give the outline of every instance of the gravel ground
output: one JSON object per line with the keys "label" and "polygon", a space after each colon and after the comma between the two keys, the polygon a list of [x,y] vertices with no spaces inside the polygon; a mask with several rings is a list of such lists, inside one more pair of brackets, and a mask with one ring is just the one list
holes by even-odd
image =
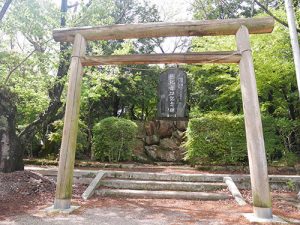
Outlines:
{"label": "gravel ground", "polygon": [[[8,224],[19,225],[37,225],[41,224],[50,225],[70,225],[68,224],[93,225],[99,224],[104,225],[173,225],[182,224],[186,225],[195,224],[206,224],[210,225],[225,224],[249,224],[241,215],[238,211],[243,212],[249,211],[250,208],[245,207],[241,210],[237,210],[236,204],[231,200],[215,202],[186,201],[182,200],[134,199],[129,199],[95,198],[83,205],[78,211],[70,215],[47,215],[41,211],[36,211],[29,214],[11,217],[7,220],[0,223],[0,225]],[[226,216],[229,209],[230,217]]]}
{"label": "gravel ground", "polygon": [[[36,209],[26,213],[10,217],[4,221],[0,221],[0,225],[38,225],[42,224],[49,225],[67,225],[71,224],[88,225],[95,225],[97,224],[106,225],[193,225],[204,224],[211,225],[241,225],[250,224],[242,215],[241,213],[252,212],[252,208],[248,205],[243,207],[237,206],[234,200],[214,201],[192,201],[164,199],[127,199],[102,197],[104,198],[94,198],[86,202],[74,201],[74,205],[81,205],[80,209],[69,215],[52,214],[52,215],[47,214],[41,210]],[[275,214],[282,217],[288,217],[290,221],[300,225],[300,214],[296,211],[280,211],[276,208]]]}
{"label": "gravel ground", "polygon": [[[73,192],[73,205],[80,205],[80,209],[69,215],[48,215],[42,210],[53,204],[55,185],[52,181],[38,174],[27,171],[6,174],[0,173],[0,225],[56,225],[81,224],[93,225],[97,224],[106,225],[175,225],[208,224],[221,225],[250,224],[241,214],[247,212],[252,212],[251,204],[252,200],[250,191],[241,191],[249,205],[242,207],[238,206],[234,200],[212,201],[196,201],[165,199],[129,199],[123,198],[95,197],[86,202],[82,200],[81,195],[87,186],[74,185]],[[300,209],[299,202],[296,197],[296,193],[288,192],[272,192],[274,215],[285,218],[294,224],[300,224]]]}
{"label": "gravel ground", "polygon": [[196,222],[191,216],[184,213],[161,213],[157,215],[150,215],[144,216],[146,212],[142,209],[137,208],[129,210],[124,209],[119,207],[106,207],[108,208],[101,209],[95,208],[86,210],[83,214],[79,215],[71,215],[67,217],[62,216],[52,217],[24,216],[11,221],[0,222],[0,224],[28,225],[72,225],[76,224],[87,225],[130,225],[158,225],[181,224],[224,224],[216,220],[209,220],[205,219]]}

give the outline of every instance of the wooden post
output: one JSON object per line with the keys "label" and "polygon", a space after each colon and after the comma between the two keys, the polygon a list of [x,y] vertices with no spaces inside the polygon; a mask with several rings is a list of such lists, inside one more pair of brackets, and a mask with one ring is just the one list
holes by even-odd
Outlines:
{"label": "wooden post", "polygon": [[242,56],[239,64],[240,70],[240,77],[243,107],[245,118],[245,123],[248,153],[250,173],[254,215],[260,218],[268,219],[272,218],[272,205],[269,187],[266,156],[263,135],[260,111],[254,69],[248,29],[242,25],[236,34],[236,40],[238,48]]}
{"label": "wooden post", "polygon": [[70,75],[69,80],[65,114],[64,121],[63,135],[62,140],[60,152],[59,164],[57,181],[55,198],[54,205],[54,209],[70,209],[71,204],[73,177],[77,136],[80,102],[80,98],[82,75],[83,68],[81,63],[80,58],[85,55],[86,47],[86,42],[83,36],[76,34],[73,47],[72,58],[70,68]]}

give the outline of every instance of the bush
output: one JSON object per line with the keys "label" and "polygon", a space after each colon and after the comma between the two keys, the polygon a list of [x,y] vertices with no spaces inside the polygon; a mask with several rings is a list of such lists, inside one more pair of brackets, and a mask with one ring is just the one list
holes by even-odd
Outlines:
{"label": "bush", "polygon": [[283,139],[279,136],[276,122],[277,123],[276,119],[270,116],[263,116],[262,118],[262,122],[264,134],[264,138],[266,151],[267,159],[269,163],[280,160],[283,157],[285,149],[283,142]]}
{"label": "bush", "polygon": [[284,144],[287,150],[294,152],[299,152],[300,150],[300,120],[290,120],[286,118],[278,118],[276,122],[278,130],[279,135],[281,136],[284,141]]}
{"label": "bush", "polygon": [[[187,131],[187,136],[188,140],[186,144],[187,150],[185,158],[194,164],[248,164],[247,155],[247,149],[245,131],[244,120],[242,115],[237,115],[214,113],[204,114],[201,118],[190,119]],[[284,151],[284,146],[281,139],[277,134],[275,119],[271,117],[263,117],[263,125],[265,144],[267,159],[269,162],[280,159],[283,155]]]}
{"label": "bush", "polygon": [[187,135],[188,140],[186,144],[187,150],[185,158],[194,164],[194,163],[207,164],[235,164],[239,162],[245,162],[247,159],[247,155],[243,120],[242,116],[237,116],[213,113],[205,114],[204,117],[191,119],[188,124]]}
{"label": "bush", "polygon": [[133,122],[126,119],[113,117],[109,117],[102,120],[94,126],[93,133],[93,139],[92,148],[94,155],[95,159],[103,161],[115,162],[120,161],[125,161],[131,159],[132,151],[135,141],[137,130],[137,125]]}
{"label": "bush", "polygon": [[[87,130],[87,126],[80,120],[79,121],[78,132],[77,136],[76,153],[76,158],[78,159],[82,159],[85,151],[88,145],[87,135],[86,130]],[[62,136],[63,128],[64,123],[63,120],[58,120],[54,122],[53,121],[52,125],[54,129],[53,130],[48,136],[48,140],[54,145],[56,149],[59,149],[61,145]]]}

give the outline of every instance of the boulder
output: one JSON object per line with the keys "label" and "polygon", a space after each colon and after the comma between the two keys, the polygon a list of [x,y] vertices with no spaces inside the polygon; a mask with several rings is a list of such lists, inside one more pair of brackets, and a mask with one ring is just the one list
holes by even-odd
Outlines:
{"label": "boulder", "polygon": [[163,138],[165,139],[161,139],[159,147],[162,149],[167,150],[173,150],[178,148],[177,143],[176,145],[176,140],[169,138]]}
{"label": "boulder", "polygon": [[152,158],[154,160],[158,160],[157,151],[158,153],[158,146],[156,145],[152,145],[150,146],[145,146],[145,150],[146,154]]}
{"label": "boulder", "polygon": [[146,123],[144,127],[146,135],[149,136],[151,136],[155,134],[155,130],[156,126],[154,121],[150,121]]}
{"label": "boulder", "polygon": [[188,126],[188,121],[187,120],[183,120],[181,121],[177,121],[176,120],[175,125],[178,130],[183,132],[186,131],[186,130]]}
{"label": "boulder", "polygon": [[147,157],[148,156],[144,154],[142,155],[136,155],[134,159],[136,162],[144,163],[148,163],[152,161]]}
{"label": "boulder", "polygon": [[172,162],[178,161],[176,156],[177,154],[176,155],[176,150],[168,151],[161,150],[159,151],[158,152],[158,156],[161,161]]}
{"label": "boulder", "polygon": [[173,122],[174,121],[160,120],[158,122],[158,133],[161,139],[162,138],[167,138],[172,136],[172,133],[174,129]]}
{"label": "boulder", "polygon": [[157,135],[153,135],[151,136],[147,136],[145,137],[145,141],[146,145],[155,145],[159,144],[160,141],[158,136]]}
{"label": "boulder", "polygon": [[170,162],[182,161],[184,156],[182,150],[181,152],[181,148],[177,147],[176,149],[166,151],[166,150],[159,148],[156,153],[157,154],[157,158],[161,161]]}
{"label": "boulder", "polygon": [[178,142],[182,142],[184,136],[184,132],[182,132],[178,130],[177,130],[172,133],[172,137],[178,140]]}
{"label": "boulder", "polygon": [[148,156],[152,158],[155,161],[174,162],[182,161],[184,156],[184,149],[180,147],[176,147],[175,149],[171,150],[167,150],[163,149],[156,145],[151,145],[153,146],[145,146],[145,150]]}

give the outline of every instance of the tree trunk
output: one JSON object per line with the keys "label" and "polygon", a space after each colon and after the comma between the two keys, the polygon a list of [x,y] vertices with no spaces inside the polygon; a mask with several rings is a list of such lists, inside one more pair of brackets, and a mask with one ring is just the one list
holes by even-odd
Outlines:
{"label": "tree trunk", "polygon": [[23,158],[23,150],[20,146],[19,140],[16,134],[16,111],[17,113],[16,107],[14,103],[14,96],[10,93],[8,89],[0,88],[0,100],[1,98],[0,105],[0,172],[12,172],[24,169]]}
{"label": "tree trunk", "polygon": [[[19,135],[21,141],[23,145],[29,140],[31,140],[34,136],[34,135],[40,131],[42,131],[43,135],[48,135],[44,133],[47,132],[47,126],[56,120],[63,118],[63,113],[58,113],[59,110],[63,105],[61,101],[61,96],[64,86],[64,82],[62,82],[62,78],[64,78],[67,74],[70,63],[70,54],[68,50],[70,45],[67,43],[60,43],[60,58],[59,65],[56,77],[56,81],[53,87],[48,91],[50,99],[50,102],[48,108],[38,116],[38,118],[26,127]],[[61,0],[61,20],[60,24],[62,28],[66,26],[66,14],[68,6],[67,4],[67,0]]]}

